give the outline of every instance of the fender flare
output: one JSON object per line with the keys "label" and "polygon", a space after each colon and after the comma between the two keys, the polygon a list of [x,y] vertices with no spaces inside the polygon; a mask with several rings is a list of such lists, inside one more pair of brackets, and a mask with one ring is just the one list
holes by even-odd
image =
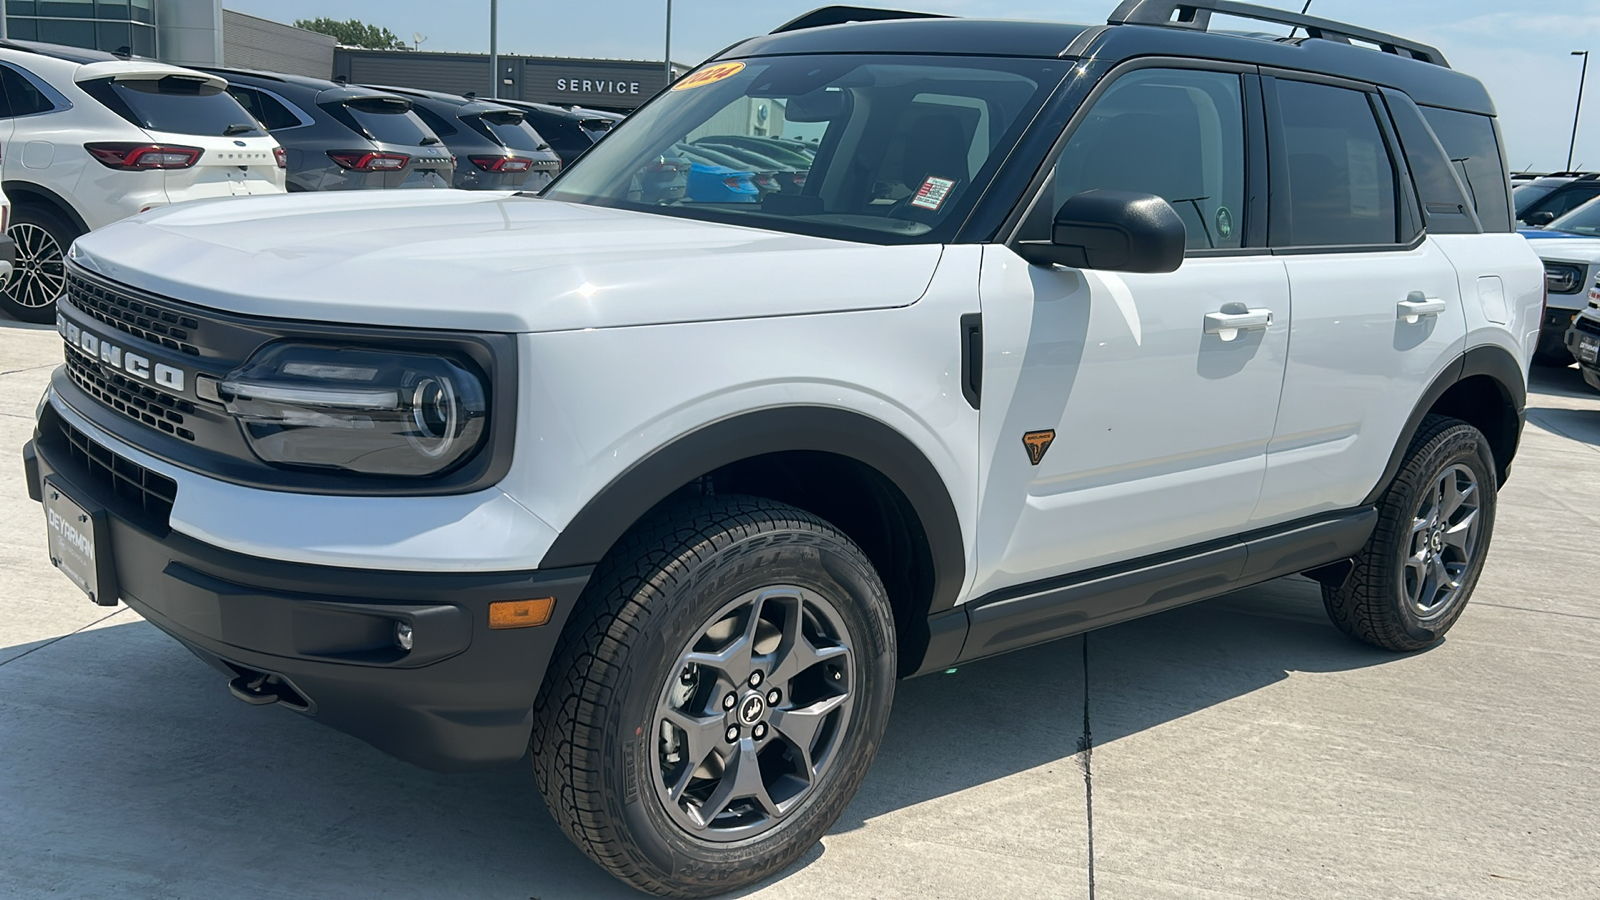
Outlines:
{"label": "fender flare", "polygon": [[926,537],[934,568],[931,612],[952,608],[964,579],[966,555],[957,511],[942,478],[923,452],[904,435],[878,420],[842,409],[806,406],[765,409],[714,422],[681,436],[634,463],[592,498],[561,532],[539,564],[540,569],[597,564],[623,534],[656,505],[696,479],[729,464],[770,453],[790,451],[820,451],[856,460],[886,477],[908,500]]}
{"label": "fender flare", "polygon": [[28,198],[36,202],[53,207],[70,221],[83,235],[91,230],[85,221],[73,205],[58,193],[37,183],[11,180],[0,183],[0,187],[14,206]]}
{"label": "fender flare", "polygon": [[[1399,472],[1406,454],[1426,415],[1451,388],[1468,378],[1485,375],[1498,386],[1513,409],[1517,420],[1516,434],[1518,438],[1525,415],[1527,387],[1523,369],[1509,351],[1497,345],[1485,345],[1469,349],[1452,361],[1428,387],[1409,416],[1380,479],[1361,505],[1375,504]],[[1497,475],[1504,482],[1518,442],[1514,438]]]}

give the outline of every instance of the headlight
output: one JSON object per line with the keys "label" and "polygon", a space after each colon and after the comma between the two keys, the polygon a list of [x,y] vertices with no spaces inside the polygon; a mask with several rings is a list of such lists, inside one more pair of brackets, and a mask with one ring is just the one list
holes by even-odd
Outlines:
{"label": "headlight", "polygon": [[1580,266],[1556,263],[1545,263],[1546,286],[1549,292],[1555,294],[1571,294],[1576,293],[1582,289],[1584,282],[1584,269]]}
{"label": "headlight", "polygon": [[470,458],[483,442],[488,427],[483,380],[463,364],[442,356],[302,344],[276,344],[265,347],[222,381],[217,390],[228,411],[239,419],[251,450],[264,461],[276,465],[331,469],[378,475],[426,476],[447,472]]}

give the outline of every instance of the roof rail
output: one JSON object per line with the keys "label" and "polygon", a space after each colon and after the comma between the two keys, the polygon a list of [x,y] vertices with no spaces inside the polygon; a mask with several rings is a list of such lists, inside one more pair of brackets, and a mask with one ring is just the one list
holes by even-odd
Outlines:
{"label": "roof rail", "polygon": [[1162,26],[1207,31],[1212,13],[1301,28],[1311,37],[1348,44],[1353,40],[1376,45],[1384,52],[1412,58],[1449,69],[1449,64],[1437,48],[1385,33],[1279,9],[1229,0],[1124,0],[1108,19],[1108,24],[1134,24]]}
{"label": "roof rail", "polygon": [[918,18],[950,18],[946,15],[908,11],[848,6],[827,6],[810,11],[774,29],[770,34],[777,34],[846,23]]}

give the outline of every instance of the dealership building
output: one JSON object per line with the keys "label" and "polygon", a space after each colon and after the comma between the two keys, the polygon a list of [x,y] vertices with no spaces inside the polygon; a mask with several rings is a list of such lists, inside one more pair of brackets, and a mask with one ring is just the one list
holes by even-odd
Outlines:
{"label": "dealership building", "polygon": [[[557,58],[501,54],[498,73],[491,73],[489,55],[341,48],[331,37],[222,8],[222,0],[0,0],[5,37],[128,53],[181,65],[219,65],[328,78],[341,76],[354,83],[383,84],[489,96],[492,91],[505,98],[630,112],[667,84],[667,73],[662,62]],[[673,79],[688,69],[673,65]]]}

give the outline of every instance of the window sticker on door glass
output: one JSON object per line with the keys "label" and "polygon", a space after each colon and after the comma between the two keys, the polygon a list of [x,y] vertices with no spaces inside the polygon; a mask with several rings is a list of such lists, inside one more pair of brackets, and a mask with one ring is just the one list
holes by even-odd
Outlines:
{"label": "window sticker on door glass", "polygon": [[939,209],[956,183],[952,180],[928,176],[909,203],[914,206],[935,211]]}
{"label": "window sticker on door glass", "polygon": [[1377,147],[1371,142],[1360,140],[1346,140],[1350,192],[1350,211],[1353,216],[1368,218],[1377,218],[1383,214]]}

